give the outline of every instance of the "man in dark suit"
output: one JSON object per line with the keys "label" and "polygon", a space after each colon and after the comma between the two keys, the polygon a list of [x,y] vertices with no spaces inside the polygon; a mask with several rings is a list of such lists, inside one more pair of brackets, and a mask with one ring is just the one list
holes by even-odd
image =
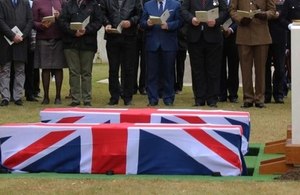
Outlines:
{"label": "man in dark suit", "polygon": [[[291,36],[290,31],[293,20],[299,20],[300,18],[300,1],[298,0],[285,0],[282,7],[281,13],[279,17],[280,22],[283,23],[284,27],[288,30],[287,43],[288,53],[287,58],[286,56],[288,62],[292,61],[291,60],[290,57],[291,50],[290,52],[291,40]],[[288,72],[285,83],[285,88],[284,92],[286,96],[287,93],[289,88],[288,85],[290,85],[291,79],[290,77],[291,73],[291,68],[290,63],[287,63],[287,67],[286,68]]]}
{"label": "man in dark suit", "polygon": [[[276,19],[272,20],[268,22],[270,32],[272,39],[272,43],[269,47],[269,51],[267,60],[266,65],[265,88],[265,98],[264,103],[270,103],[273,95],[275,103],[280,103],[280,104],[284,103],[284,86],[283,88],[285,77],[285,55],[287,38],[287,31],[282,24],[278,18],[281,13],[282,6],[284,1],[282,0],[275,0],[276,8]],[[272,65],[274,68],[273,78],[272,76],[271,69]]]}
{"label": "man in dark suit", "polygon": [[[137,57],[136,63],[134,69],[134,94],[138,94],[137,93],[138,90],[141,95],[146,95],[146,71],[145,52],[145,34],[144,30],[139,27],[139,25],[138,24],[137,41],[137,53],[136,57]],[[142,7],[140,15],[141,14],[142,16],[143,11],[143,7],[145,2],[150,1],[148,0],[140,0],[141,6]]]}
{"label": "man in dark suit", "polygon": [[[100,0],[100,5],[102,9],[104,16],[105,36],[107,53],[109,65],[109,91],[111,96],[108,105],[117,105],[119,102],[119,97],[123,98],[125,107],[132,105],[132,101],[134,86],[134,67],[136,63],[137,47],[137,29],[140,16],[141,3],[140,0]],[[116,33],[112,32],[112,29],[118,28],[118,26],[122,28],[122,32]],[[121,66],[121,79],[122,89],[119,82],[119,70]]]}
{"label": "man in dark suit", "polygon": [[[197,1],[189,0],[185,0],[182,5],[182,17],[188,24],[187,36],[188,50],[190,58],[192,77],[192,82],[195,101],[195,106],[204,106],[206,102],[209,107],[217,107],[217,104],[220,86],[220,76],[222,53],[223,38],[220,25],[223,23],[227,8],[224,0],[201,0]],[[206,11],[219,7],[219,17],[215,19],[204,22],[200,22],[195,15],[195,11]]]}
{"label": "man in dark suit", "polygon": [[[1,50],[0,55],[0,92],[2,99],[0,106],[8,106],[11,96],[9,84],[11,79],[15,80],[14,81],[13,89],[13,95],[12,99],[16,105],[20,106],[24,105],[22,100],[25,78],[25,64],[27,60],[28,38],[30,35],[33,23],[32,18],[32,14],[29,2],[24,0],[13,1],[9,0],[0,1],[0,46]],[[14,69],[14,78],[10,77],[12,66]],[[13,28],[16,29],[17,26],[18,30],[12,30]],[[18,33],[19,30],[22,33]],[[11,44],[7,43],[10,42]]]}
{"label": "man in dark suit", "polygon": [[[164,104],[168,106],[172,106],[175,98],[174,85],[174,72],[176,55],[178,48],[177,35],[177,31],[181,24],[179,11],[180,9],[180,3],[175,0],[151,0],[144,4],[144,10],[141,18],[140,25],[146,32],[145,48],[146,52],[147,81],[147,91],[149,106],[157,106],[159,99],[159,93],[162,89],[162,96]],[[159,24],[154,24],[149,18],[149,16],[161,16],[165,10],[169,10],[170,15],[166,22]]]}
{"label": "man in dark suit", "polygon": [[[222,102],[226,102],[228,98],[231,103],[237,103],[238,101],[239,78],[239,62],[237,46],[235,42],[236,41],[236,37],[237,23],[233,22],[228,12],[227,12],[225,21],[223,25],[223,34],[224,38],[223,45],[223,54],[221,72],[220,92],[219,101]],[[228,0],[227,4],[229,8],[230,0]]]}

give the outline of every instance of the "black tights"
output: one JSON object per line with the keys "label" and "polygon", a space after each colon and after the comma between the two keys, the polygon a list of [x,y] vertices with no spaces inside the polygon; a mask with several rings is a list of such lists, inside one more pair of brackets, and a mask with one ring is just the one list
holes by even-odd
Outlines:
{"label": "black tights", "polygon": [[55,76],[56,94],[56,98],[54,99],[61,99],[61,90],[63,78],[63,70],[61,69],[43,69],[42,72],[42,79],[44,94],[44,101],[45,99],[49,100],[49,91],[50,81],[51,73]]}

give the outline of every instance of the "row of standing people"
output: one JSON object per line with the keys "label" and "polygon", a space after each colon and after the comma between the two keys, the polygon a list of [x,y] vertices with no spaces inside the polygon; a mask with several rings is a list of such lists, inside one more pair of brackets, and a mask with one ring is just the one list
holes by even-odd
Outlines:
{"label": "row of standing people", "polygon": [[[49,84],[51,72],[55,74],[56,84],[56,94],[55,103],[61,103],[60,91],[63,77],[62,70],[67,63],[69,68],[70,78],[69,82],[72,99],[70,106],[80,105],[81,101],[87,106],[91,106],[91,83],[92,67],[94,55],[97,50],[97,32],[103,24],[105,28],[106,47],[109,63],[109,89],[111,97],[108,105],[116,105],[122,97],[125,105],[131,105],[134,91],[134,65],[137,59],[132,57],[137,55],[137,35],[138,25],[145,33],[145,41],[146,81],[149,106],[156,106],[161,96],[165,105],[173,105],[175,97],[174,84],[174,67],[178,48],[177,39],[177,31],[183,25],[182,17],[187,26],[187,42],[191,65],[193,90],[196,107],[206,105],[216,108],[218,100],[227,97],[227,91],[220,94],[221,72],[221,67],[223,40],[221,25],[230,15],[237,26],[237,30],[232,29],[228,32],[224,32],[226,38],[231,32],[237,32],[237,42],[242,71],[243,81],[243,107],[264,107],[264,80],[266,55],[262,56],[256,55],[268,52],[268,46],[271,42],[267,26],[267,20],[275,17],[275,5],[273,1],[269,0],[250,1],[245,4],[237,0],[233,0],[228,4],[224,1],[208,0],[203,3],[185,0],[182,5],[175,0],[169,0],[142,2],[138,0],[127,1],[123,0],[116,1],[102,0],[85,0],[79,1],[71,0],[63,5],[62,1],[35,0],[32,5],[33,21],[34,28],[37,30],[35,56],[35,67],[42,68],[42,77],[44,92],[43,104],[49,104]],[[8,84],[10,67],[13,63],[15,72],[14,97],[15,104],[22,105],[21,97],[24,83],[24,64],[27,60],[27,39],[30,35],[32,26],[31,9],[27,1],[19,0],[15,6],[12,0],[1,1],[0,20],[0,29],[2,34],[15,43],[9,46],[5,39],[1,39],[0,45],[7,49],[2,52],[1,61],[1,84],[2,106],[8,105],[10,97]],[[194,15],[195,11],[211,9],[215,7],[219,7],[219,19],[200,23]],[[170,16],[166,23],[155,25],[149,19],[149,15],[160,16],[163,11],[159,10],[162,5],[162,10],[170,9]],[[236,17],[236,10],[248,10],[249,5],[251,10],[260,9],[264,11],[257,15],[252,19]],[[70,29],[70,22],[82,21],[89,16],[91,20],[86,28],[74,31]],[[229,92],[229,99],[232,103],[237,101],[237,86],[233,90]],[[255,91],[252,84],[252,74],[253,58],[255,67],[256,80]],[[112,28],[116,28],[120,24],[123,29],[121,34],[108,33]],[[56,19],[54,22],[43,22],[42,18],[54,14]],[[24,35],[20,37],[9,29],[18,26]],[[234,85],[238,84],[238,64],[234,71]],[[122,69],[122,90],[118,79],[120,65]],[[284,18],[290,24],[292,18],[287,14]],[[286,11],[296,7],[286,7]],[[16,18],[13,17],[12,13],[16,14]],[[257,29],[263,29],[258,33]],[[223,70],[223,76],[227,71]]]}

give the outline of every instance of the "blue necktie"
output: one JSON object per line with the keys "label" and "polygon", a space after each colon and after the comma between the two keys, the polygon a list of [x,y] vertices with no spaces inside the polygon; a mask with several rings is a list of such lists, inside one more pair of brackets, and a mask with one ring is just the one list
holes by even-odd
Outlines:
{"label": "blue necktie", "polygon": [[17,2],[17,0],[12,0],[14,8],[15,6],[16,8]]}
{"label": "blue necktie", "polygon": [[163,12],[163,2],[161,0],[159,3],[159,13],[162,14]]}

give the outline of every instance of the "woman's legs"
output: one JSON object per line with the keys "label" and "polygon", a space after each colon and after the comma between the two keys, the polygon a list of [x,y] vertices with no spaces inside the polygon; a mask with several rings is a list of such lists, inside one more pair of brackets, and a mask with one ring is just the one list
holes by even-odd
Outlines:
{"label": "woman's legs", "polygon": [[49,104],[49,90],[50,80],[50,76],[51,70],[49,69],[42,69],[42,81],[44,94],[44,98],[42,102],[42,104]]}

